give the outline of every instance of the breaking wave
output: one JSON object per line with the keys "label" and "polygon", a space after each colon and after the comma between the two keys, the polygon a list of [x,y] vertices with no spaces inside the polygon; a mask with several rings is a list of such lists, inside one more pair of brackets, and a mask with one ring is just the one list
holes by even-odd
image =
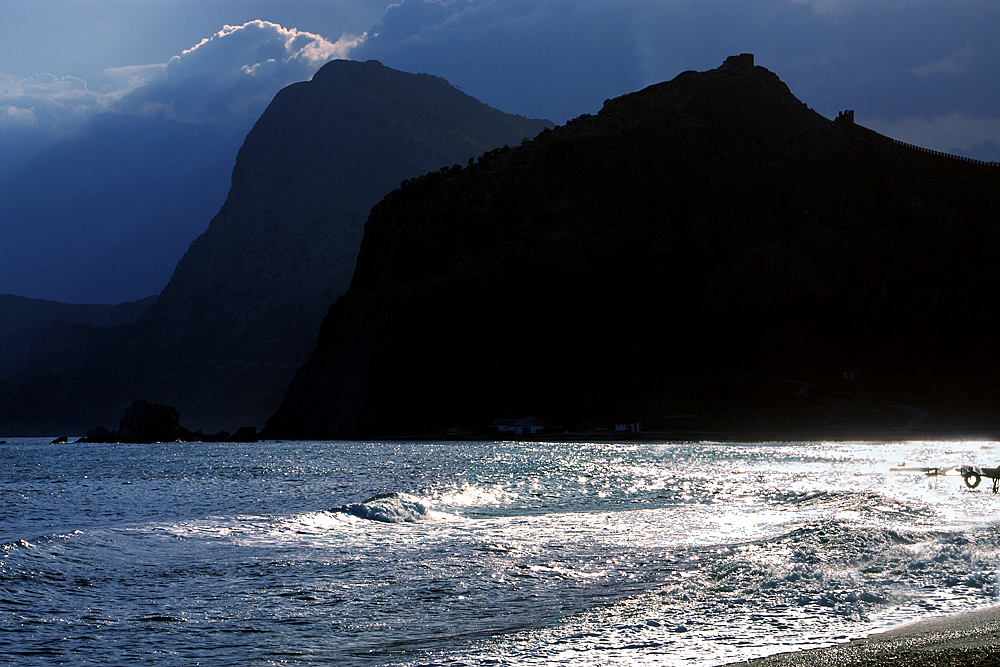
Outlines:
{"label": "breaking wave", "polygon": [[446,514],[433,511],[427,501],[408,494],[395,492],[375,495],[360,503],[351,503],[337,508],[331,511],[353,516],[361,519],[389,523],[414,523],[445,518]]}

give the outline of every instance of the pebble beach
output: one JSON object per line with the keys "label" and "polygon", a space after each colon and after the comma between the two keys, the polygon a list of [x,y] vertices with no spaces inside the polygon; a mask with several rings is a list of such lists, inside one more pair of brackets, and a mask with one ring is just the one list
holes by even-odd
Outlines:
{"label": "pebble beach", "polygon": [[982,667],[1000,665],[1000,606],[913,623],[885,632],[831,647],[791,653],[786,653],[734,664],[743,667],[850,667],[864,665],[870,667],[890,666],[895,667]]}

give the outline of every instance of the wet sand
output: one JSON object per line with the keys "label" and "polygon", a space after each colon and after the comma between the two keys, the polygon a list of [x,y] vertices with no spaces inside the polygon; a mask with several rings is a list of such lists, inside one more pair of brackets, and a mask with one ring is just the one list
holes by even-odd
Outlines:
{"label": "wet sand", "polygon": [[1000,667],[1000,606],[972,612],[923,621],[832,647],[777,655],[733,664],[748,667],[859,667],[863,665],[874,667]]}

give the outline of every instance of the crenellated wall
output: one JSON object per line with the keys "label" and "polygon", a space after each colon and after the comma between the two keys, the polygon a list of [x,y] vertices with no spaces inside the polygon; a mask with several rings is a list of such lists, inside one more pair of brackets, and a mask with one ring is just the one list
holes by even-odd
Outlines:
{"label": "crenellated wall", "polygon": [[895,139],[890,139],[893,143],[898,146],[928,154],[951,159],[966,163],[1000,168],[1000,162],[994,161],[985,161],[952,154],[933,150],[903,142]]}
{"label": "crenellated wall", "polygon": [[954,164],[983,166],[1000,170],[1000,162],[994,161],[985,161],[933,150],[900,141],[883,135],[868,128],[856,124],[854,120],[854,110],[839,111],[834,123],[857,133],[889,142],[898,147],[918,153],[920,157],[933,157],[938,165],[947,165],[949,161],[954,161]]}

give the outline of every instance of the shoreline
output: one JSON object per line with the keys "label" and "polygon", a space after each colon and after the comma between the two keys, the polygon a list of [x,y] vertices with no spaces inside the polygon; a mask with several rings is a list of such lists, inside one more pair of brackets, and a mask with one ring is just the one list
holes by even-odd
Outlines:
{"label": "shoreline", "polygon": [[741,662],[728,663],[726,667],[859,667],[863,666],[922,667],[986,667],[1000,664],[1000,606],[993,606],[974,611],[923,620],[833,646],[778,654]]}

